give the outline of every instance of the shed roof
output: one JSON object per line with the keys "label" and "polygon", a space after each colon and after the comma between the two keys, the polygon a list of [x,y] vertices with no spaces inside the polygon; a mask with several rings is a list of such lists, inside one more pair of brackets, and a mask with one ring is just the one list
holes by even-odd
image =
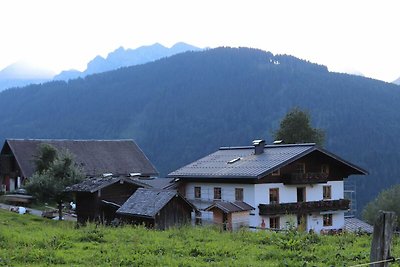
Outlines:
{"label": "shed roof", "polygon": [[158,172],[143,152],[133,140],[57,140],[35,139],[6,139],[4,146],[8,146],[14,155],[24,177],[31,177],[35,171],[33,159],[38,153],[38,146],[43,143],[49,144],[60,150],[65,149],[72,153],[75,157],[75,162],[82,167],[86,175],[94,176],[98,176],[104,173],[111,173],[118,175],[133,173],[140,173],[144,176],[157,176]]}
{"label": "shed roof", "polygon": [[178,183],[175,180],[177,179],[173,178],[162,178],[156,177],[158,178],[135,178],[135,180],[140,181],[138,182],[146,184],[153,188],[164,189],[174,189],[176,188]]}
{"label": "shed roof", "polygon": [[353,217],[347,217],[349,218],[345,218],[345,223],[344,227],[346,231],[353,232],[359,232],[371,234],[373,233],[373,226],[357,218]]}
{"label": "shed roof", "polygon": [[349,174],[367,174],[368,172],[361,168],[317,146],[313,143],[305,144],[265,145],[263,154],[254,154],[254,146],[234,147],[222,147],[217,151],[185,166],[169,174],[168,177],[185,178],[231,178],[240,178],[259,179],[280,168],[297,160],[302,157],[312,153],[319,153],[335,160],[346,168]]}
{"label": "shed roof", "polygon": [[215,201],[214,203],[205,209],[205,211],[209,211],[215,208],[217,208],[221,210],[225,213],[230,213],[246,211],[254,210],[255,208],[248,204],[242,201],[229,202],[227,201]]}
{"label": "shed roof", "polygon": [[188,205],[193,206],[178,194],[176,190],[151,189],[139,188],[117,211],[118,214],[137,216],[154,218],[157,213],[175,197],[180,197],[184,201],[188,203]]}
{"label": "shed roof", "polygon": [[88,192],[92,193],[97,191],[101,189],[116,183],[128,183],[136,185],[140,187],[148,188],[150,187],[148,184],[142,183],[138,180],[133,178],[127,177],[98,177],[96,178],[90,178],[86,179],[80,183],[70,186],[66,187],[65,191],[74,192]]}

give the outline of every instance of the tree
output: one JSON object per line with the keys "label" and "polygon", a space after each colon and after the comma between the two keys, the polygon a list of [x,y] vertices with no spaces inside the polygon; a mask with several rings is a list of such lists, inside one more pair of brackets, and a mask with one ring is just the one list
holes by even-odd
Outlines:
{"label": "tree", "polygon": [[280,128],[274,133],[275,140],[283,140],[284,143],[307,143],[311,142],[315,143],[320,146],[322,146],[324,142],[325,137],[325,133],[322,129],[312,128],[310,120],[310,116],[308,112],[296,107],[289,111],[283,119],[280,124]]}
{"label": "tree", "polygon": [[78,183],[84,179],[84,175],[80,168],[77,167],[74,162],[73,155],[67,151],[59,151],[54,147],[48,144],[43,144],[39,146],[39,156],[35,159],[36,171],[34,174],[29,180],[26,188],[29,193],[36,197],[36,199],[43,202],[48,201],[54,201],[58,203],[59,213],[59,217],[61,220],[62,203],[65,198],[68,197],[64,190],[67,186]]}
{"label": "tree", "polygon": [[39,155],[34,159],[34,163],[36,168],[36,172],[41,173],[50,168],[51,165],[57,157],[57,153],[58,153],[56,148],[49,144],[41,144],[39,147],[39,151],[40,151]]}
{"label": "tree", "polygon": [[375,199],[366,205],[362,212],[362,216],[364,220],[373,225],[376,220],[380,210],[387,211],[392,211],[396,213],[397,219],[397,226],[400,226],[400,185],[396,185],[388,189],[381,191]]}

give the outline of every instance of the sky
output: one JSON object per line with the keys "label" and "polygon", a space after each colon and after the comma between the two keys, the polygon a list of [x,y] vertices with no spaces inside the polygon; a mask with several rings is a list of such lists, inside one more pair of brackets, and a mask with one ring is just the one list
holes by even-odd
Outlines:
{"label": "sky", "polygon": [[330,71],[361,73],[367,77],[391,82],[400,77],[400,40],[399,35],[400,13],[400,1],[374,0],[303,0],[261,0],[134,0],[0,0],[0,70],[15,62],[22,61],[28,62],[32,65],[58,73],[63,70],[76,69],[83,71],[87,63],[97,55],[105,56],[119,47],[132,48],[159,43],[169,47],[178,42],[183,42],[199,47],[238,46],[257,48],[277,54],[287,54],[316,63],[326,65]]}

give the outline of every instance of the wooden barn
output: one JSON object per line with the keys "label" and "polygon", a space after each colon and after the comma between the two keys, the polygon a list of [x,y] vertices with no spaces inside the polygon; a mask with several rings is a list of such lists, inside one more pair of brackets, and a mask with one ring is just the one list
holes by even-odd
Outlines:
{"label": "wooden barn", "polygon": [[100,177],[105,173],[111,173],[115,176],[125,176],[131,173],[140,173],[141,176],[148,177],[154,177],[158,175],[157,171],[143,152],[133,140],[58,140],[36,139],[7,139],[2,148],[0,154],[0,191],[13,191],[21,186],[34,174],[35,170],[34,160],[38,153],[40,144],[48,144],[53,146],[59,150],[67,150],[74,155],[74,160],[77,165],[80,166],[87,177]]}
{"label": "wooden barn", "polygon": [[151,188],[154,186],[159,186],[163,187],[173,186],[173,179],[164,178],[142,179],[135,177],[103,177],[99,178],[92,178],[85,180],[82,182],[66,188],[66,191],[72,192],[76,201],[76,212],[78,222],[83,223],[87,221],[99,221],[105,223],[110,223],[115,217],[117,209],[118,209],[140,188]]}
{"label": "wooden barn", "polygon": [[100,178],[93,178],[85,180],[82,182],[66,188],[66,191],[73,192],[76,203],[76,213],[78,222],[83,223],[87,221],[91,221],[96,220],[108,223],[115,218],[115,212],[138,188],[145,187],[149,187],[149,186],[128,177],[102,177]]}
{"label": "wooden barn", "polygon": [[147,227],[162,230],[172,227],[185,225],[191,222],[191,212],[196,211],[195,207],[179,194],[176,190],[152,189],[140,188],[116,211],[123,221],[134,224],[143,224]]}

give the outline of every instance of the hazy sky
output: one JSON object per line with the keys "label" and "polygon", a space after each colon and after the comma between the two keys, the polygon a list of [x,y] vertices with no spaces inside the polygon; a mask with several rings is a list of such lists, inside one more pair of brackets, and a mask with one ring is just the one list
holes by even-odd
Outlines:
{"label": "hazy sky", "polygon": [[203,0],[199,1],[183,0],[131,0],[127,1],[117,0],[104,1],[72,0],[0,0],[0,70],[17,61],[24,60],[56,72],[72,68],[84,70],[88,61],[98,55],[104,56],[119,47],[133,48],[158,42],[169,47],[180,41],[200,47],[243,46],[258,48],[277,54],[288,54],[317,63],[327,65],[330,70],[339,71],[361,72],[366,76],[391,82],[400,76],[400,38],[399,34],[400,18],[400,1],[341,0],[291,1],[279,0],[271,1]]}

